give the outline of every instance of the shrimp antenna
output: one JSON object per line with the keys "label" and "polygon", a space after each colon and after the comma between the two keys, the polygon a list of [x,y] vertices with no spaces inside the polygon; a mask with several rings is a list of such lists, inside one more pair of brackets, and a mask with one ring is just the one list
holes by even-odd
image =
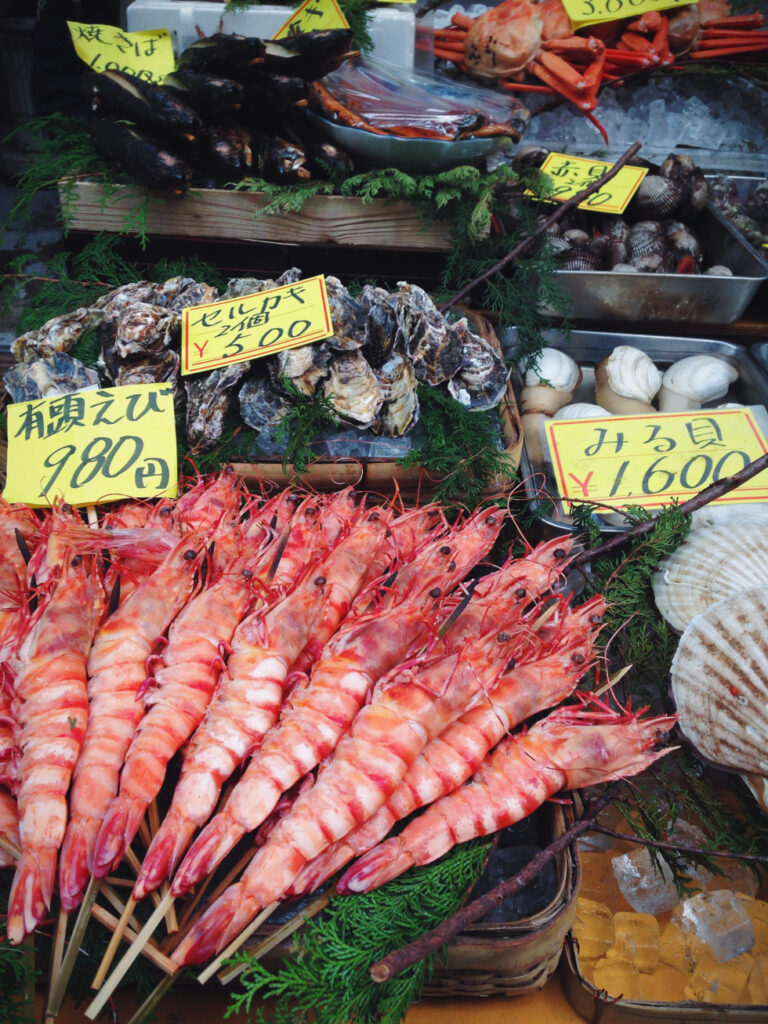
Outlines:
{"label": "shrimp antenna", "polygon": [[16,527],[15,532],[15,538],[19,549],[26,564],[28,564],[31,558],[31,553],[24,537],[20,530]]}
{"label": "shrimp antenna", "polygon": [[478,579],[476,578],[465,585],[465,592],[458,604],[440,626],[437,631],[437,635],[438,639],[442,639],[464,611],[472,598]]}

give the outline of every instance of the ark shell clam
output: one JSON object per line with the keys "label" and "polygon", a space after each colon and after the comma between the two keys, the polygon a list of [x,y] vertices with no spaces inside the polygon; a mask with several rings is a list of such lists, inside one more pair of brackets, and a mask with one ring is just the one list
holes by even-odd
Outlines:
{"label": "ark shell clam", "polygon": [[764,777],[768,774],[768,587],[760,587],[730,596],[691,620],[682,636],[671,666],[672,693],[676,703],[681,731],[705,758],[723,767]]}
{"label": "ark shell clam", "polygon": [[675,552],[661,561],[653,580],[653,591],[658,610],[673,628],[682,632],[694,617],[730,595],[762,586],[768,586],[768,524],[751,523],[742,525],[736,532],[731,526],[714,526],[692,532]]}
{"label": "ark shell clam", "polygon": [[660,218],[668,216],[684,204],[687,193],[685,186],[679,182],[664,177],[660,175],[647,175],[640,184],[632,199],[632,212],[641,216]]}

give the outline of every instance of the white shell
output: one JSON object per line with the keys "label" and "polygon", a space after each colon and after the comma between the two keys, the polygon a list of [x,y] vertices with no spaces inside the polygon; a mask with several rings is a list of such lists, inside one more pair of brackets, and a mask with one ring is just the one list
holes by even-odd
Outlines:
{"label": "white shell", "polygon": [[555,413],[553,418],[560,419],[582,419],[608,416],[613,415],[602,407],[595,404],[578,402],[566,405],[561,408]]}
{"label": "white shell", "polygon": [[738,523],[740,528],[742,524],[760,523],[768,530],[768,505],[764,503],[756,503],[748,505],[716,503],[712,502],[692,513],[691,532],[697,532],[715,526],[720,526],[726,523]]}
{"label": "white shell", "polygon": [[674,553],[661,561],[653,580],[653,591],[658,610],[673,628],[682,632],[694,617],[730,595],[760,586],[768,586],[768,524],[751,523],[740,526],[737,532],[730,526],[716,526],[692,532]]}
{"label": "white shell", "polygon": [[577,363],[565,353],[555,348],[544,347],[538,356],[535,367],[528,370],[525,375],[525,386],[534,386],[542,383],[556,389],[566,391],[573,391],[581,378],[581,372]]}
{"label": "white shell", "polygon": [[663,375],[648,355],[641,350],[631,346],[617,346],[601,365],[605,371],[607,385],[617,394],[623,397],[650,403],[660,388]]}
{"label": "white shell", "polygon": [[681,731],[705,758],[724,767],[761,776],[768,775],[768,596],[768,587],[760,587],[727,598],[693,619],[686,628],[673,660],[671,671],[672,692],[676,703]]}
{"label": "white shell", "polygon": [[669,391],[701,403],[712,401],[726,396],[729,387],[738,377],[738,370],[726,361],[717,357],[708,355],[694,355],[677,361],[670,366],[663,375],[660,409],[665,410],[665,391]]}

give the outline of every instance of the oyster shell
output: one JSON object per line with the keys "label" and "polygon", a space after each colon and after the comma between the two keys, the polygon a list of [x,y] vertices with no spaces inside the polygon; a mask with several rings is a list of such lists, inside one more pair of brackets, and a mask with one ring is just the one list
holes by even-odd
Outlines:
{"label": "oyster shell", "polygon": [[704,757],[724,767],[761,776],[768,776],[768,634],[765,627],[768,617],[768,587],[760,587],[730,596],[691,620],[683,634],[671,666],[671,683],[682,732]]}
{"label": "oyster shell", "polygon": [[51,356],[57,352],[68,352],[87,329],[101,321],[102,316],[101,312],[90,307],[81,307],[71,312],[53,318],[36,330],[25,333],[13,341],[12,352],[17,361],[30,361]]}
{"label": "oyster shell", "polygon": [[325,281],[334,335],[325,340],[329,347],[335,350],[344,352],[355,351],[367,342],[367,317],[363,308],[338,279],[332,276],[326,276]]}
{"label": "oyster shell", "polygon": [[454,399],[467,408],[474,411],[488,410],[497,406],[502,399],[506,389],[509,373],[504,362],[483,338],[471,332],[465,318],[453,325],[453,329],[462,335],[462,365],[458,372],[448,381],[448,390]]}
{"label": "oyster shell", "polygon": [[147,281],[139,281],[120,286],[101,296],[97,299],[92,308],[101,310],[106,318],[114,317],[121,308],[137,303],[162,304],[157,301],[160,285]]}
{"label": "oyster shell", "polygon": [[331,363],[329,375],[322,385],[323,390],[336,414],[340,419],[359,429],[365,429],[372,425],[384,400],[383,390],[375,373],[359,351],[338,353]]}
{"label": "oyster shell", "polygon": [[179,315],[161,306],[136,302],[119,310],[114,317],[104,321],[100,326],[99,335],[102,362],[110,379],[115,380],[124,362],[150,358],[170,347],[178,330],[180,321]]}
{"label": "oyster shell", "polygon": [[384,397],[384,402],[372,426],[373,433],[387,437],[400,437],[408,434],[417,421],[420,409],[417,394],[417,380],[410,361],[403,355],[395,353],[376,372]]}
{"label": "oyster shell", "polygon": [[21,362],[14,365],[4,374],[3,379],[12,402],[30,401],[74,392],[83,389],[98,388],[100,384],[99,377],[95,370],[85,367],[83,363],[64,352],[55,352],[48,357],[25,363]]}
{"label": "oyster shell", "polygon": [[723,359],[709,355],[695,355],[676,361],[664,373],[659,398],[659,411],[679,411],[700,408],[703,403],[714,401],[725,396],[731,383],[738,379],[738,370]]}
{"label": "oyster shell", "polygon": [[301,279],[302,271],[296,267],[285,270],[277,279],[259,279],[248,277],[229,279],[226,291],[219,297],[223,299],[230,299],[258,293],[288,284],[292,284]]}
{"label": "oyster shell", "polygon": [[377,369],[389,360],[395,348],[398,334],[398,324],[396,308],[396,300],[386,289],[366,284],[357,298],[367,317],[367,340],[364,354],[371,365]]}
{"label": "oyster shell", "polygon": [[[114,379],[114,383],[119,386],[124,385],[172,381],[177,383],[179,376],[180,358],[177,352],[167,348],[152,358],[124,364],[120,367]],[[179,389],[175,389],[174,401],[178,406],[181,396]]]}
{"label": "oyster shell", "polygon": [[654,411],[650,403],[660,388],[663,376],[649,356],[640,349],[630,346],[617,346],[606,359],[599,364],[596,370],[596,395],[597,403],[615,414],[628,414]]}
{"label": "oyster shell", "polygon": [[325,343],[313,343],[308,345],[299,346],[277,353],[273,360],[269,360],[269,373],[275,377],[274,384],[278,383],[281,376],[286,377],[302,394],[313,395],[320,381],[328,376],[332,355]]}
{"label": "oyster shell", "polygon": [[732,594],[762,586],[768,586],[768,524],[751,523],[743,526],[736,532],[729,526],[714,526],[692,532],[675,552],[661,561],[653,580],[654,597],[659,612],[672,627],[681,633],[695,616]]}
{"label": "oyster shell", "polygon": [[217,368],[207,374],[188,378],[184,381],[187,398],[186,425],[187,438],[191,446],[198,451],[208,450],[213,447],[220,441],[223,429],[224,418],[232,400],[232,391],[248,371],[248,362],[241,362]]}
{"label": "oyster shell", "polygon": [[424,290],[415,285],[399,281],[397,294],[398,344],[402,343],[414,366],[414,370],[418,379],[435,386],[445,382],[459,370],[462,360],[462,341],[460,335],[450,329],[447,322]]}
{"label": "oyster shell", "polygon": [[241,417],[247,425],[258,431],[279,423],[291,406],[285,396],[275,389],[268,378],[262,377],[248,377],[240,389],[238,396]]}
{"label": "oyster shell", "polygon": [[178,292],[167,304],[168,309],[174,312],[179,312],[186,308],[216,302],[219,297],[218,289],[205,283],[193,281]]}

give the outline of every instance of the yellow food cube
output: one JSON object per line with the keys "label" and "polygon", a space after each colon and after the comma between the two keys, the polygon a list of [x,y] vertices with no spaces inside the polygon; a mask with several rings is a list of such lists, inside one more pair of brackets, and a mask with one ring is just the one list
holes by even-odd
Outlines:
{"label": "yellow food cube", "polygon": [[612,859],[616,854],[615,850],[606,850],[602,851],[580,853],[581,878],[578,895],[606,905],[613,911],[630,909],[629,905],[621,894],[612,870]]}
{"label": "yellow food cube", "polygon": [[689,973],[661,963],[652,973],[639,975],[640,997],[643,1001],[662,1002],[670,1002],[681,1001],[685,999],[685,990],[689,977]]}
{"label": "yellow food cube", "polygon": [[625,960],[635,965],[639,972],[650,972],[657,966],[659,959],[659,925],[654,915],[631,912],[618,912],[613,916],[614,934],[614,945],[605,953],[608,959]]}
{"label": "yellow food cube", "polygon": [[747,994],[746,990],[747,982],[754,964],[754,958],[748,953],[744,953],[729,961],[721,963],[710,952],[704,952],[698,962],[694,973],[685,989],[685,998],[706,1003],[727,1004],[736,1004],[744,1002]]}
{"label": "yellow food cube", "polygon": [[756,1005],[763,1005],[768,1004],[768,956],[761,955],[756,957],[748,979],[748,986],[751,1002]]}
{"label": "yellow food cube", "polygon": [[768,901],[760,900],[742,892],[737,892],[736,894],[750,919],[754,928],[755,940],[752,950],[753,955],[768,954]]}
{"label": "yellow food cube", "polygon": [[614,943],[614,930],[611,910],[603,904],[592,900],[579,897],[576,902],[576,913],[573,930],[574,936],[578,943],[580,959],[595,960],[603,956]]}
{"label": "yellow food cube", "polygon": [[633,963],[617,958],[603,958],[595,963],[593,969],[593,983],[596,988],[603,989],[613,998],[636,999],[640,998],[640,983],[638,971]]}

